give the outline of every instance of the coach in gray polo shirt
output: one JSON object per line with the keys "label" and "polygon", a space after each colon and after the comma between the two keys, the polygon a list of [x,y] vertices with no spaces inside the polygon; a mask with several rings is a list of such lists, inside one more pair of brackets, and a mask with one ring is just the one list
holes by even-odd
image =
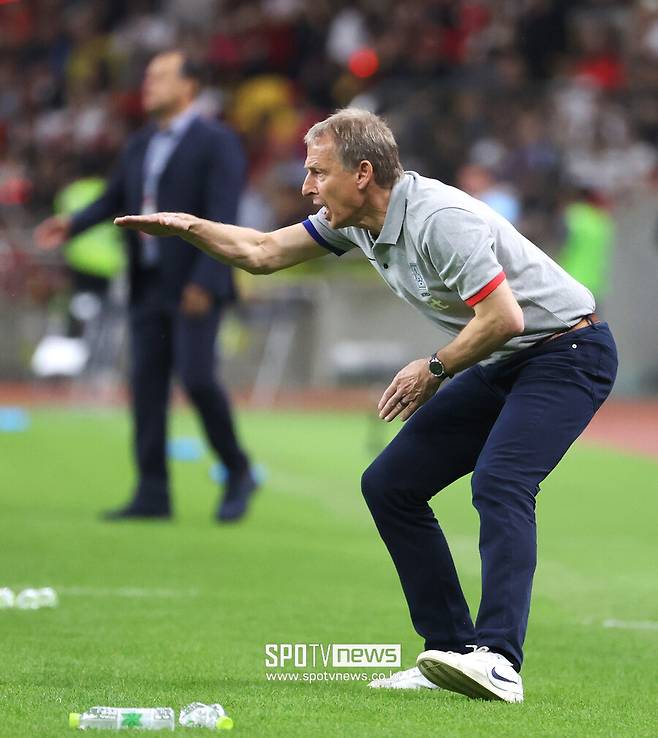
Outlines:
{"label": "coach in gray polo shirt", "polygon": [[[368,112],[348,108],[311,127],[306,136],[308,173],[301,191],[322,209],[302,223],[268,233],[203,220],[187,214],[166,213],[118,218],[115,222],[156,236],[178,235],[219,260],[257,274],[270,273],[332,252],[339,255],[358,247],[396,295],[418,309],[453,338],[444,348],[401,369],[384,393],[377,409],[382,420],[409,420],[363,475],[362,492],[399,574],[415,628],[425,641],[425,651],[418,656],[417,666],[370,685],[397,688],[440,687],[470,696],[521,703],[524,694],[520,673],[536,558],[535,499],[539,486],[589,422],[611,390],[617,367],[616,347],[608,326],[597,319],[592,294],[485,204],[456,189],[401,168],[395,139],[383,120]],[[475,624],[464,598],[447,543],[428,502],[433,495],[457,479],[472,472],[473,503],[480,516],[480,550],[482,561],[482,596]]]}

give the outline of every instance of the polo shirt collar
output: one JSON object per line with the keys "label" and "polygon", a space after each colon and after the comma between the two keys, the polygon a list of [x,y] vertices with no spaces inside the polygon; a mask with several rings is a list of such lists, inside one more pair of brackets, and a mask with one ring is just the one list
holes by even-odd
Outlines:
{"label": "polo shirt collar", "polygon": [[387,209],[384,223],[381,231],[374,244],[396,244],[400,235],[406,211],[406,199],[410,181],[410,177],[405,173],[394,185],[392,189]]}
{"label": "polo shirt collar", "polygon": [[177,139],[182,137],[193,120],[197,117],[198,113],[194,105],[191,105],[171,120],[164,132],[171,134]]}

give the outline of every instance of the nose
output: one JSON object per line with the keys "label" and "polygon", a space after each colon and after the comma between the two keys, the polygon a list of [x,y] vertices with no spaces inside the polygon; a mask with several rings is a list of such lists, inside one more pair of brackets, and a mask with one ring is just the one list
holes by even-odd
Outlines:
{"label": "nose", "polygon": [[316,194],[315,189],[312,184],[311,176],[310,173],[307,173],[301,188],[302,195],[306,197],[310,195]]}

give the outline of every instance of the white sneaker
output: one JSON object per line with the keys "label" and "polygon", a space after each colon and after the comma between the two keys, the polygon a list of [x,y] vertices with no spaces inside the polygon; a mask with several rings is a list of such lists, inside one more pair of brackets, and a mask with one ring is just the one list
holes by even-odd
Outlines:
{"label": "white sneaker", "polygon": [[523,689],[521,677],[504,656],[490,651],[487,647],[479,647],[471,653],[465,654],[432,650],[423,652],[418,656],[417,664],[421,673],[436,685],[444,689],[460,693],[469,697],[518,703],[523,702]]}
{"label": "white sneaker", "polygon": [[386,678],[373,679],[368,686],[372,688],[405,689],[419,689],[423,688],[430,689],[438,689],[439,687],[423,675],[418,667],[414,667],[403,671],[397,672]]}

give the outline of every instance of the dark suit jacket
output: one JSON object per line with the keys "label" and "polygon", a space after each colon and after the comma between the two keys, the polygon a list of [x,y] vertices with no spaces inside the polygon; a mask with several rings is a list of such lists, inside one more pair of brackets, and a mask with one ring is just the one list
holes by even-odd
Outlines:
{"label": "dark suit jacket", "polygon": [[[220,123],[196,117],[191,123],[170,157],[158,183],[157,205],[158,211],[187,212],[210,220],[234,223],[240,194],[245,175],[245,159],[237,136]],[[140,235],[135,231],[126,231],[129,253],[131,305],[138,305],[147,283],[151,286],[149,300],[153,293],[153,280],[157,278],[156,302],[163,307],[178,306],[184,285],[194,283],[210,291],[218,301],[235,300],[236,292],[231,268],[209,257],[181,239],[173,237],[159,239],[159,259],[156,271],[144,269],[140,262]],[[140,130],[127,141],[103,196],[72,217],[72,236],[93,225],[120,214],[139,214],[142,209],[145,155],[148,143],[157,128],[152,124]]]}

